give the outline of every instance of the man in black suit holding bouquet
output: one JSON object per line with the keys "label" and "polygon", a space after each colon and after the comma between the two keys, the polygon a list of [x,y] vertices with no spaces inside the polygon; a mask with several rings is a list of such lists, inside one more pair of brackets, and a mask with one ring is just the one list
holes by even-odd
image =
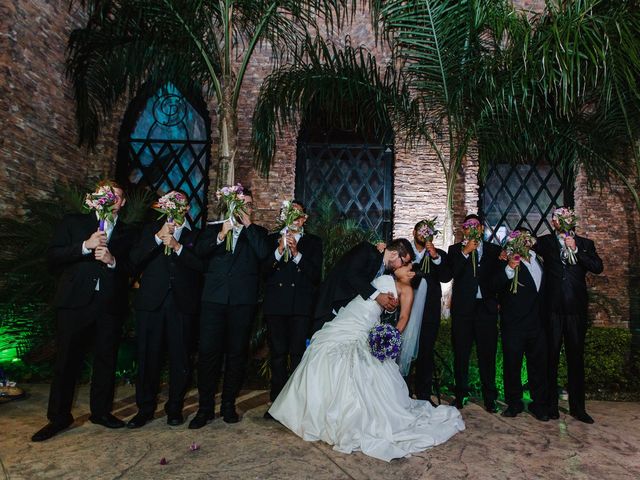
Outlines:
{"label": "man in black suit holding bouquet", "polygon": [[435,346],[440,325],[442,305],[442,294],[441,283],[449,282],[452,278],[452,274],[447,255],[443,250],[435,248],[431,239],[422,237],[419,233],[425,222],[419,222],[414,226],[412,246],[415,254],[414,263],[418,265],[420,269],[419,274],[426,283],[427,289],[418,344],[418,353],[415,363],[415,370],[414,381],[416,398],[423,400],[427,400],[436,406],[431,399],[432,391],[432,384],[435,362]]}
{"label": "man in black suit holding bouquet", "polygon": [[111,192],[116,198],[110,209],[112,220],[101,221],[97,213],[68,215],[57,225],[47,253],[49,263],[60,275],[53,303],[57,311],[56,357],[47,413],[49,423],[32,436],[32,441],[37,442],[49,439],[73,423],[71,412],[76,382],[81,370],[88,345],[92,345],[93,357],[90,397],[91,422],[110,428],[121,428],[126,424],[111,414],[114,392],[116,361],[123,319],[128,308],[128,281],[131,270],[127,255],[134,240],[131,229],[119,219],[119,212],[126,202],[123,189],[112,180],[99,183],[99,189]]}
{"label": "man in black suit holding bouquet", "polygon": [[[290,374],[297,367],[303,355],[313,320],[313,311],[317,289],[322,277],[323,256],[321,239],[317,236],[304,231],[303,227],[308,217],[301,202],[293,199],[293,208],[299,210],[301,214],[286,231],[275,232],[269,236],[269,246],[272,252],[264,263],[265,285],[263,308],[264,319],[267,326],[271,361],[271,384],[270,398],[273,402],[284,386]],[[271,418],[267,411],[265,418]],[[285,246],[289,251],[286,257]]]}
{"label": "man in black suit holding bouquet", "polygon": [[[469,361],[473,342],[476,346],[485,410],[496,414],[497,389],[495,383],[495,361],[497,349],[498,327],[498,302],[493,280],[499,265],[500,247],[482,239],[484,228],[479,215],[471,214],[465,217],[463,224],[464,241],[449,246],[448,257],[453,277],[451,309],[452,323],[452,341],[454,356],[455,404],[458,409],[464,408],[464,397],[468,395],[468,379]],[[478,232],[479,238],[470,238],[472,231]]]}
{"label": "man in black suit holding bouquet", "polygon": [[[545,278],[541,262],[533,250],[519,254],[510,254],[507,261],[501,261],[500,266],[495,275],[496,288],[499,293],[503,358],[504,391],[507,408],[501,415],[505,417],[515,417],[524,410],[521,374],[523,359],[526,355],[528,382],[532,401],[528,407],[529,411],[537,420],[548,421],[547,388],[547,374],[546,341],[543,324]],[[527,229],[519,228],[507,238],[516,237],[536,242]]]}
{"label": "man in black suit holding bouquet", "polygon": [[570,226],[567,232],[562,230],[560,219],[563,213],[574,216],[572,211],[563,208],[555,210],[552,221],[554,232],[539,238],[536,250],[544,259],[544,267],[547,278],[547,320],[545,324],[549,349],[548,371],[549,389],[549,415],[551,419],[559,419],[557,384],[558,368],[561,348],[564,341],[568,372],[568,386],[570,414],[579,421],[591,424],[595,420],[586,412],[585,403],[584,370],[584,345],[588,321],[587,313],[588,299],[586,280],[587,273],[600,274],[603,270],[603,263],[597,252],[593,241],[581,236],[575,235],[574,226]]}
{"label": "man in black suit holding bouquet", "polygon": [[164,407],[169,425],[176,426],[183,423],[182,409],[191,371],[190,349],[192,332],[199,310],[203,261],[194,253],[200,230],[191,227],[185,217],[183,223],[155,221],[145,226],[139,240],[130,253],[131,259],[137,270],[141,271],[140,285],[135,299],[138,358],[138,373],[136,383],[136,403],[139,411],[127,424],[127,428],[140,428],[153,418],[156,408],[165,341],[169,356],[169,397]]}
{"label": "man in black suit holding bouquet", "polygon": [[[225,423],[235,423],[239,421],[235,403],[245,378],[251,329],[255,318],[261,264],[271,252],[267,240],[267,229],[252,222],[253,200],[250,190],[245,189],[243,194],[245,211],[240,213],[234,223],[227,219],[224,223],[208,226],[196,246],[196,252],[206,263],[201,301],[200,331],[198,357],[198,377],[199,411],[189,424],[189,429],[199,429],[214,418],[214,399],[224,361],[224,374],[221,404],[221,414]],[[228,232],[232,235],[229,251],[225,245]]]}

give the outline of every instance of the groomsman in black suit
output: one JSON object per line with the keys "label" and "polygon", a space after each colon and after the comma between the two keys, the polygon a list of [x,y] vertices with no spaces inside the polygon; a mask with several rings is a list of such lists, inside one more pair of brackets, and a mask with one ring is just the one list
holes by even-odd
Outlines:
{"label": "groomsman in black suit", "polygon": [[[587,313],[588,297],[585,278],[587,273],[600,274],[603,270],[603,263],[597,252],[593,241],[578,235],[565,235],[557,221],[553,219],[554,233],[540,237],[536,250],[544,259],[544,266],[547,279],[547,320],[546,325],[549,355],[548,365],[549,395],[549,415],[551,419],[559,419],[557,387],[558,366],[561,348],[564,341],[568,372],[568,386],[570,413],[573,417],[583,422],[591,424],[595,420],[586,412],[585,403],[584,370],[584,344],[588,321]],[[571,264],[567,253],[560,255],[570,249],[577,260],[576,264]]]}
{"label": "groomsman in black suit", "polygon": [[440,326],[441,314],[441,300],[442,294],[441,283],[449,282],[452,278],[452,274],[446,254],[443,250],[435,248],[432,242],[424,239],[417,233],[423,223],[419,222],[414,226],[412,246],[415,254],[414,263],[421,266],[426,262],[430,263],[429,272],[421,271],[422,281],[427,283],[427,293],[423,313],[418,348],[418,355],[415,362],[414,384],[416,397],[421,400],[427,400],[435,406],[431,398],[434,367],[435,345]]}
{"label": "groomsman in black suit", "polygon": [[[223,223],[206,227],[196,247],[196,253],[206,261],[201,311],[198,362],[199,411],[189,424],[190,429],[201,428],[214,418],[214,400],[223,362],[225,363],[221,403],[221,414],[225,423],[235,423],[239,421],[235,403],[245,378],[251,328],[255,317],[261,263],[272,253],[267,242],[267,229],[252,222],[253,200],[249,189],[244,190],[246,212],[233,224],[228,220]],[[231,231],[233,236],[232,252],[226,250],[226,234]]]}
{"label": "groomsman in black suit", "polygon": [[99,231],[99,221],[96,213],[68,215],[58,224],[47,253],[50,265],[61,274],[53,302],[57,312],[56,357],[47,413],[49,423],[32,436],[32,442],[47,440],[73,423],[71,411],[77,378],[80,373],[88,344],[92,345],[94,354],[90,394],[90,422],[110,428],[123,428],[125,423],[111,414],[114,391],[116,361],[123,318],[128,308],[128,280],[130,272],[128,253],[133,241],[132,231],[118,217],[119,212],[126,202],[123,189],[114,182],[101,182],[102,186],[110,186],[117,197],[112,211],[114,222],[106,222],[104,231]]}
{"label": "groomsman in black suit", "polygon": [[[127,424],[127,428],[140,428],[153,419],[156,408],[165,341],[168,349],[169,363],[169,397],[164,407],[169,425],[176,426],[184,422],[182,411],[191,371],[190,350],[192,332],[199,309],[203,261],[193,252],[199,235],[199,230],[190,227],[186,220],[182,225],[155,221],[145,226],[138,242],[131,252],[131,259],[137,270],[143,273],[135,300],[138,353],[138,374],[136,384],[136,403],[139,411]],[[165,255],[165,247],[170,247],[170,253]]]}
{"label": "groomsman in black suit", "polygon": [[[295,220],[293,226],[286,235],[286,245],[290,253],[290,258],[285,262],[285,239],[281,231],[269,235],[269,245],[272,252],[265,262],[265,285],[263,311],[268,333],[271,362],[271,383],[270,400],[274,401],[284,386],[291,372],[297,367],[303,355],[313,318],[313,309],[315,305],[316,290],[321,280],[323,258],[321,238],[302,230],[307,218],[302,202],[294,200],[293,206],[305,215]],[[270,419],[270,414],[266,411],[265,418]]]}
{"label": "groomsman in black suit", "polygon": [[[497,391],[495,383],[495,365],[498,331],[498,302],[493,280],[499,265],[500,247],[488,242],[471,240],[465,245],[461,242],[451,245],[448,251],[448,258],[453,277],[451,309],[452,321],[452,340],[454,355],[455,397],[455,406],[460,409],[464,406],[464,397],[469,394],[468,379],[469,361],[473,342],[476,346],[485,409],[491,413],[497,413]],[[464,224],[471,220],[483,232],[484,228],[479,215],[471,214],[465,217]],[[465,235],[469,235],[469,229],[462,229]],[[474,250],[476,267],[474,271]]]}
{"label": "groomsman in black suit", "polygon": [[392,240],[382,252],[375,246],[368,242],[361,242],[343,255],[321,285],[318,295],[318,299],[314,315],[314,331],[319,330],[323,324],[333,319],[339,310],[358,295],[365,299],[373,299],[388,312],[397,308],[397,300],[391,292],[378,292],[371,284],[374,279],[388,271],[392,271],[401,266],[411,263],[414,257],[413,249],[410,242],[403,238]]}
{"label": "groomsman in black suit", "polygon": [[[544,289],[545,282],[542,265],[534,251],[530,251],[530,258],[509,258],[508,262],[502,261],[496,275],[496,284],[499,294],[501,309],[501,332],[503,352],[503,368],[505,399],[508,408],[501,415],[505,417],[514,417],[523,411],[524,407],[522,399],[523,391],[521,380],[521,373],[523,358],[526,354],[528,381],[532,401],[529,405],[529,411],[539,421],[548,421],[547,390],[547,363],[546,340],[543,327]],[[517,292],[511,292],[514,276],[518,268],[518,283]],[[519,231],[529,231],[524,228]]]}

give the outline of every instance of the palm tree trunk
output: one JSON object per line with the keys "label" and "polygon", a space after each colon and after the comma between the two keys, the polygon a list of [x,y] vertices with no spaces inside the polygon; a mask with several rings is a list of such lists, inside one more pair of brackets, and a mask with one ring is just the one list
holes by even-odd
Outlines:
{"label": "palm tree trunk", "polygon": [[231,95],[232,93],[230,89],[225,88],[223,104],[221,110],[218,124],[220,141],[219,152],[219,160],[217,182],[219,187],[226,185],[232,185],[235,181],[235,167],[234,162],[237,149],[237,124],[236,119],[237,113],[231,102]]}
{"label": "palm tree trunk", "polygon": [[449,245],[454,244],[454,232],[453,223],[454,209],[453,205],[456,185],[456,171],[450,170],[445,174],[447,189],[446,202],[444,219],[443,230],[443,240],[445,251]]}

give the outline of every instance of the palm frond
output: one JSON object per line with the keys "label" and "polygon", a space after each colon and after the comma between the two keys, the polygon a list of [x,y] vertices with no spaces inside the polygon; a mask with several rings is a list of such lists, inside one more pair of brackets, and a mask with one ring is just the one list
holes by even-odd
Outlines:
{"label": "palm frond", "polygon": [[323,117],[323,122],[330,127],[352,131],[367,132],[378,138],[386,137],[392,129],[391,119],[395,111],[406,111],[412,107],[408,88],[400,73],[390,64],[382,68],[378,66],[375,57],[363,47],[352,47],[348,38],[343,49],[318,37],[314,39],[309,38],[299,51],[294,63],[281,67],[266,78],[261,88],[253,118],[252,143],[256,167],[264,173],[268,172],[276,147],[277,132],[286,126],[296,124],[305,112],[312,112]]}

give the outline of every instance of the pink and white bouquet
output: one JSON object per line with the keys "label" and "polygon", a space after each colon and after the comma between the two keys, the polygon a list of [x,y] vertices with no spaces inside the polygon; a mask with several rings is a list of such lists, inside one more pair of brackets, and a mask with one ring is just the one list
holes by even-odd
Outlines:
{"label": "pink and white bouquet", "polygon": [[299,209],[295,207],[295,204],[291,200],[286,200],[282,202],[279,219],[281,223],[281,232],[283,236],[284,251],[283,256],[283,261],[288,262],[291,256],[291,253],[287,245],[286,236],[290,231],[298,232],[293,223],[300,218],[307,215]]}
{"label": "pink and white bouquet", "polygon": [[[243,187],[239,182],[235,185],[231,186],[225,186],[216,191],[216,197],[221,204],[222,208],[226,215],[228,220],[233,224],[237,221],[236,218],[240,215],[246,214],[247,212],[244,202],[244,191]],[[233,233],[231,229],[226,236],[226,251],[232,251],[233,247]]]}
{"label": "pink and white bouquet", "polygon": [[99,231],[105,231],[105,220],[113,223],[114,219],[112,210],[117,200],[117,196],[110,185],[100,185],[95,192],[90,193],[85,196],[85,208],[96,212],[99,219]]}
{"label": "pink and white bouquet", "polygon": [[[516,260],[524,259],[528,261],[530,257],[530,250],[535,245],[536,240],[531,233],[518,230],[514,230],[506,237],[504,247],[508,257],[511,259]],[[518,284],[519,264],[515,269],[515,273],[510,290],[513,294],[517,293]]]}
{"label": "pink and white bouquet", "polygon": [[[166,215],[168,224],[176,223],[181,226],[184,222],[186,213],[189,207],[188,199],[182,192],[172,191],[157,199],[159,200],[153,204],[152,208],[160,213],[159,219]],[[165,245],[165,254],[168,255],[171,253],[171,248],[167,245]]]}
{"label": "pink and white bouquet", "polygon": [[[577,217],[573,209],[565,207],[556,208],[551,218],[558,223],[561,237],[563,240],[568,236],[575,237],[575,230],[577,222]],[[575,253],[564,245],[563,246],[561,252],[562,259],[572,265],[577,264],[577,258]]]}
{"label": "pink and white bouquet", "polygon": [[[462,247],[466,246],[470,241],[482,242],[482,237],[481,224],[476,218],[471,218],[464,222],[462,226],[464,230],[468,229],[468,233],[466,233],[462,241]],[[478,276],[477,275],[477,254],[475,248],[471,253],[474,277]]]}
{"label": "pink and white bouquet", "polygon": [[[435,218],[429,220],[427,219],[423,220],[418,223],[417,235],[426,241],[433,242],[434,237],[440,232],[436,227],[436,223],[437,217],[433,217]],[[422,272],[429,273],[430,271],[431,258],[428,249],[425,254],[421,263]]]}

